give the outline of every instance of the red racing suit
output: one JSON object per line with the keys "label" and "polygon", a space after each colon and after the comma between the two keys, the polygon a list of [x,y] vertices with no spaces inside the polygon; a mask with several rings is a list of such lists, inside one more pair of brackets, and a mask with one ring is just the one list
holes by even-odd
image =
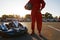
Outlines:
{"label": "red racing suit", "polygon": [[41,10],[45,7],[45,3],[44,0],[30,0],[30,4],[31,3],[33,7],[32,8],[31,15],[31,19],[32,21],[31,26],[32,32],[34,32],[35,26],[35,20],[37,23],[37,27],[39,34],[41,32],[42,26],[42,17]]}

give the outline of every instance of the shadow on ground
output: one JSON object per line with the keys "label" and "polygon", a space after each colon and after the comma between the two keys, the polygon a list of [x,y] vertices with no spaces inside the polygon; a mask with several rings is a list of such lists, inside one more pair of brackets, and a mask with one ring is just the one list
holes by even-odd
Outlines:
{"label": "shadow on ground", "polygon": [[0,40],[33,40],[31,36],[28,34],[26,34],[18,37],[6,38],[0,38]]}
{"label": "shadow on ground", "polygon": [[38,40],[41,40],[39,36],[36,34],[35,34],[31,35],[31,36]]}
{"label": "shadow on ground", "polygon": [[[36,40],[41,40],[40,37],[37,36],[37,34],[32,35],[28,34],[23,35],[18,37],[8,38],[0,38],[0,40],[33,40],[38,39]],[[34,38],[36,39],[33,39]]]}

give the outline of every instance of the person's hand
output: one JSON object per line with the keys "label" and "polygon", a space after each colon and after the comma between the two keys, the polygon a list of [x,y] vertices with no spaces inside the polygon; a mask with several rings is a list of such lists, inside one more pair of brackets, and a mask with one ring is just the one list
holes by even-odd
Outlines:
{"label": "person's hand", "polygon": [[40,8],[38,12],[41,12],[43,10],[41,9]]}
{"label": "person's hand", "polygon": [[40,8],[40,11],[42,11],[42,8]]}

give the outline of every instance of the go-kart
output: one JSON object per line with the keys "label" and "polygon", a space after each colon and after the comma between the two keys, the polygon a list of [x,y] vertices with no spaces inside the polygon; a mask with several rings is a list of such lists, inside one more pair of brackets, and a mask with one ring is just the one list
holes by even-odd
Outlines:
{"label": "go-kart", "polygon": [[[0,36],[5,37],[14,37],[22,35],[27,33],[28,29],[27,31],[27,28],[20,23],[18,22],[17,21],[15,25],[14,22],[12,22],[8,24],[4,24],[4,23],[0,25]],[[16,26],[16,24],[17,24],[17,25]]]}

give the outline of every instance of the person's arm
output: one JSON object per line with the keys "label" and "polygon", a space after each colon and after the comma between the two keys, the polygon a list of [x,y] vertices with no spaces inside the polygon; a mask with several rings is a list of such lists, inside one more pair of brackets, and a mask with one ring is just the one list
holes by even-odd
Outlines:
{"label": "person's arm", "polygon": [[42,10],[45,6],[46,4],[44,0],[41,1],[41,6],[40,10]]}

